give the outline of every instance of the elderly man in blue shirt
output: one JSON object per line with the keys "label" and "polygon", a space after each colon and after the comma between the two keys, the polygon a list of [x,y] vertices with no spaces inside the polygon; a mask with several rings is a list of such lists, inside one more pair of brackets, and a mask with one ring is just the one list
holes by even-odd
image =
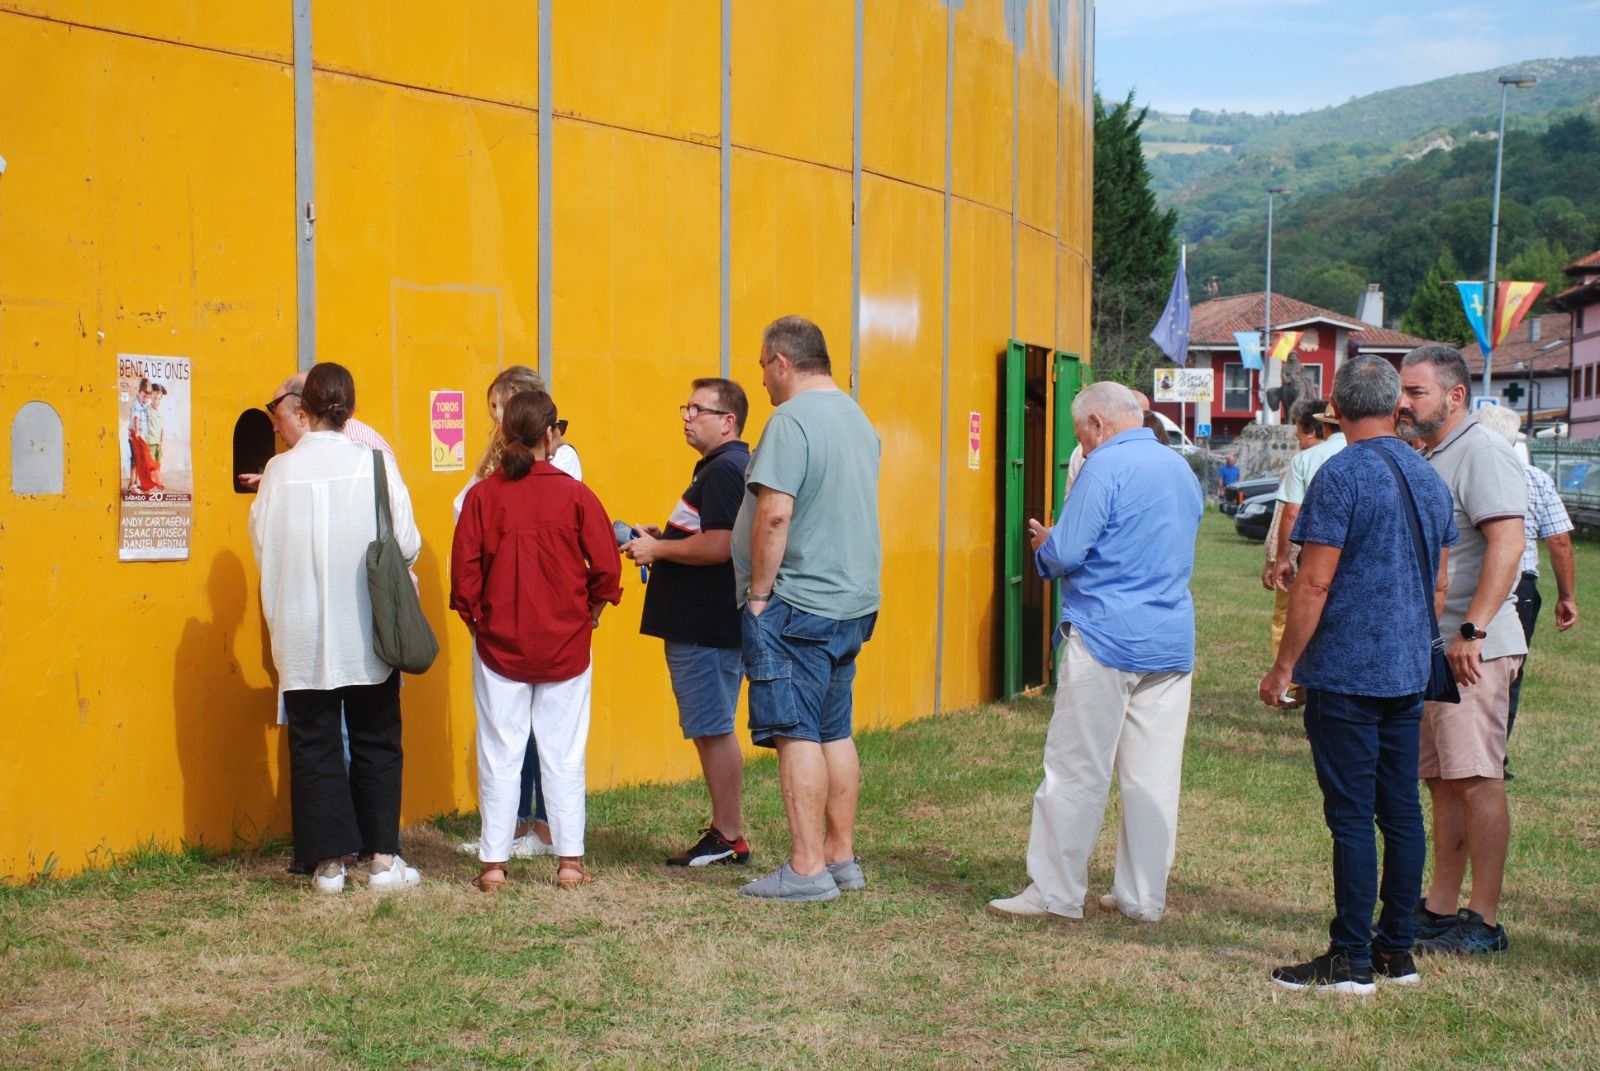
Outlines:
{"label": "elderly man in blue shirt", "polygon": [[1195,640],[1193,602],[1188,589],[1203,501],[1200,486],[1184,459],[1144,428],[1138,399],[1123,385],[1102,381],[1082,391],[1071,406],[1076,432],[1087,459],[1053,528],[1029,519],[1029,534],[1040,576],[1062,580],[1063,604],[1058,634],[1064,643],[1053,714],[1044,747],[1044,779],[1035,795],[1027,861],[1031,884],[1016,896],[990,901],[990,912],[1011,917],[1082,917],[1089,859],[1098,838],[1113,771],[1121,784],[1122,818],[1112,891],[1099,899],[1101,907],[1152,922],[1164,911],[1168,873],[1174,856],[1183,746],[1188,716]]}

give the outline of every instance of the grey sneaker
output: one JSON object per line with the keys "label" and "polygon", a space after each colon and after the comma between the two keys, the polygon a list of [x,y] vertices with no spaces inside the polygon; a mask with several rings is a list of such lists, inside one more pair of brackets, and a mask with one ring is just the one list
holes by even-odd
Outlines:
{"label": "grey sneaker", "polygon": [[421,883],[420,874],[416,869],[408,865],[402,857],[394,855],[387,864],[381,864],[375,856],[369,866],[368,889],[377,892],[388,892],[415,887]]}
{"label": "grey sneaker", "polygon": [[821,902],[834,900],[840,895],[839,888],[832,873],[827,869],[812,877],[801,877],[786,863],[769,875],[745,885],[739,891],[742,896],[773,899],[785,902]]}
{"label": "grey sneaker", "polygon": [[840,891],[856,891],[866,888],[867,882],[859,858],[855,856],[848,860],[828,864],[827,868]]}
{"label": "grey sneaker", "polygon": [[346,884],[346,864],[340,859],[331,859],[323,862],[313,873],[312,885],[317,893],[330,895],[342,892]]}

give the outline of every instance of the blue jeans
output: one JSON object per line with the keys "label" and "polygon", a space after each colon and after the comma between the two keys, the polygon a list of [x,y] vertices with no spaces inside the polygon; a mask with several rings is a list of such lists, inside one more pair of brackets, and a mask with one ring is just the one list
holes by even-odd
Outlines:
{"label": "blue jeans", "polygon": [[753,743],[774,748],[773,736],[827,743],[852,736],[853,690],[857,654],[875,627],[876,611],[853,619],[837,620],[795,609],[774,594],[761,616],[752,615],[747,606],[742,616],[743,661],[748,684],[749,724]]}
{"label": "blue jeans", "polygon": [[517,815],[519,821],[533,820],[538,821],[547,821],[547,817],[541,784],[538,752],[535,737],[530,733],[529,740],[521,771],[521,787]]}
{"label": "blue jeans", "polygon": [[[1417,770],[1422,706],[1421,693],[1391,698],[1370,697],[1307,689],[1304,722],[1323,798],[1325,820],[1332,835],[1335,915],[1329,927],[1331,951],[1347,953],[1352,966],[1369,966],[1371,946],[1390,952],[1410,950],[1414,940],[1414,919],[1425,862],[1426,838],[1418,794]],[[1384,836],[1384,857],[1380,885],[1373,821]],[[1375,935],[1371,928],[1373,912],[1379,898],[1383,904]]]}

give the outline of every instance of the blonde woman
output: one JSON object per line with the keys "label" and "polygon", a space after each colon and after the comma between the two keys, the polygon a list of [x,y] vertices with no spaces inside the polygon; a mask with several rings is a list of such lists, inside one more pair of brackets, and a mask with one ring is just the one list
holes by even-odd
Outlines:
{"label": "blonde woman", "polygon": [[[527,366],[513,365],[498,374],[486,392],[491,431],[484,453],[473,475],[453,502],[454,520],[459,522],[467,491],[499,469],[506,444],[502,424],[505,405],[514,394],[525,391],[547,392],[545,382],[539,374]],[[554,852],[542,788],[537,741],[530,735],[521,773],[521,786],[515,831],[510,853],[514,858],[529,858]],[[582,481],[581,463],[577,451],[563,440],[558,430],[556,450],[548,462],[577,481]],[[458,845],[463,854],[477,854],[481,845],[477,840]],[[473,652],[475,680],[477,652],[474,646]]]}

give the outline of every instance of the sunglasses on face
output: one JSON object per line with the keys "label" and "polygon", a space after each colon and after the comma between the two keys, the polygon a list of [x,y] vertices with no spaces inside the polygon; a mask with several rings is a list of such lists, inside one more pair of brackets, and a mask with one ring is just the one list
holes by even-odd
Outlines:
{"label": "sunglasses on face", "polygon": [[554,427],[561,436],[565,435],[569,425],[569,421],[565,419],[559,419],[554,422]]}
{"label": "sunglasses on face", "polygon": [[268,414],[275,416],[276,410],[281,403],[287,398],[292,397],[301,397],[300,392],[294,391],[290,391],[282,394],[267,403],[264,407]]}

